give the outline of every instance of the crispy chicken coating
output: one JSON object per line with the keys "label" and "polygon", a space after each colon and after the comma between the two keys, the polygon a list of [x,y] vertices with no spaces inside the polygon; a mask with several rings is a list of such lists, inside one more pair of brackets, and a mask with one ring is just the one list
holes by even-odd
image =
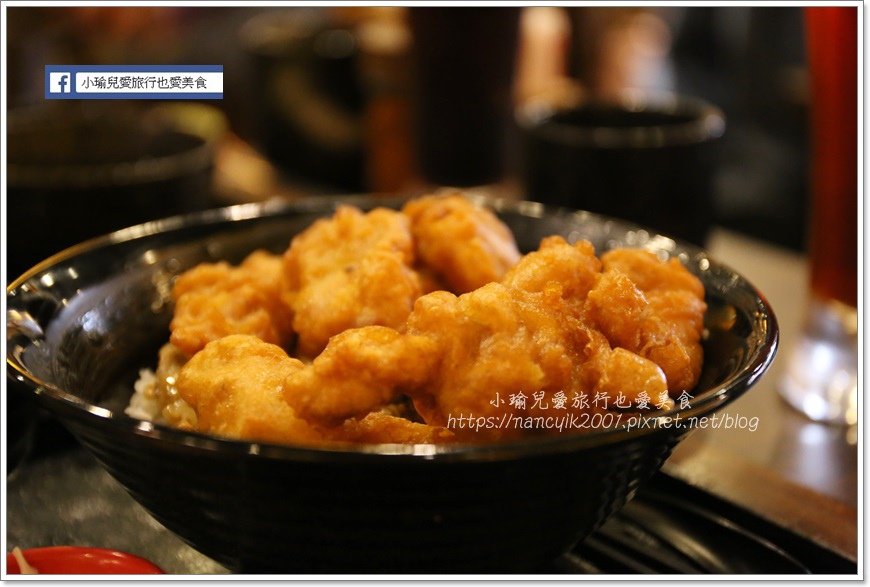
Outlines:
{"label": "crispy chicken coating", "polygon": [[400,328],[421,292],[419,278],[411,266],[415,260],[408,219],[399,212],[380,208],[365,214],[353,207],[341,206],[332,218],[319,220],[293,240],[284,257],[282,298],[293,313],[293,329],[298,335],[297,354],[312,358],[324,349],[330,337],[351,328],[370,325],[378,325]]}
{"label": "crispy chicken coating", "polygon": [[236,268],[225,262],[200,264],[179,276],[174,285],[175,312],[170,325],[172,344],[190,357],[210,342],[232,334],[250,334],[270,343],[286,346],[292,339],[289,312],[280,299],[281,281],[281,257],[258,250],[250,255]]}
{"label": "crispy chicken coating", "polygon": [[284,387],[284,397],[296,412],[307,419],[331,426],[352,417],[362,417],[399,398],[404,389],[418,385],[431,375],[434,367],[434,343],[425,337],[405,336],[390,328],[379,326],[370,326],[345,331],[332,338],[326,348],[313,362],[310,367],[288,381]]}
{"label": "crispy chicken coating", "polygon": [[[597,257],[591,242],[568,243],[559,235],[543,239],[538,250],[520,257],[510,231],[490,212],[478,208],[458,195],[428,197],[408,203],[401,212],[378,208],[366,214],[347,205],[294,238],[283,258],[257,251],[235,269],[225,263],[205,264],[184,273],[175,284],[176,313],[171,324],[171,343],[165,346],[146,401],[158,401],[165,421],[186,429],[249,441],[312,445],[334,442],[417,443],[500,440],[558,432],[550,427],[516,425],[523,420],[637,409],[641,402],[662,407],[697,383],[701,371],[704,288],[675,258],[665,263],[647,251],[619,249]],[[295,335],[297,356],[311,360],[309,365],[286,354]]]}
{"label": "crispy chicken coating", "polygon": [[473,430],[457,425],[461,418],[471,417],[500,422],[504,416],[546,415],[534,404],[533,395],[542,392],[549,394],[581,388],[580,372],[574,368],[575,357],[587,341],[582,330],[566,327],[562,322],[567,316],[560,289],[554,288],[538,294],[508,288],[499,283],[493,283],[458,297],[446,292],[434,292],[419,299],[408,321],[408,333],[433,340],[439,363],[422,385],[409,390],[418,412],[428,424],[448,427],[462,440],[500,439],[521,436],[526,431],[500,425],[489,428]]}
{"label": "crispy chicken coating", "polygon": [[251,335],[231,335],[210,343],[183,367],[178,377],[177,388],[180,396],[196,413],[196,422],[192,427],[194,431],[250,441],[292,444],[309,444],[323,441],[325,437],[322,432],[297,415],[284,399],[283,391],[288,381],[306,367],[302,362],[289,356],[280,347],[262,341]]}
{"label": "crispy chicken coating", "polygon": [[360,419],[349,419],[342,425],[341,436],[344,441],[367,443],[424,444],[443,444],[455,441],[455,435],[447,428],[414,422],[407,419],[379,412],[373,412]]}
{"label": "crispy chicken coating", "polygon": [[[504,439],[548,431],[513,428],[509,424],[527,416],[559,415],[548,402],[560,393],[562,414],[635,407],[642,399],[655,404],[669,389],[666,368],[678,383],[697,379],[701,363],[662,361],[662,349],[648,343],[658,334],[656,317],[645,300],[622,297],[604,298],[610,291],[602,287],[614,277],[598,273],[590,243],[580,242],[571,247],[562,238],[544,240],[540,250],[528,255],[502,280],[458,297],[440,291],[420,298],[408,320],[407,333],[432,339],[436,343],[439,364],[430,380],[409,392],[417,409],[427,423],[445,427],[469,414],[481,422],[499,423],[483,428],[450,427],[459,439]],[[700,357],[700,326],[695,312],[704,310],[695,290],[693,302],[676,331],[682,333],[696,328],[693,351]],[[682,265],[672,263],[660,272],[659,290],[665,292],[669,282],[692,283]],[[628,327],[642,316],[640,335]],[[671,353],[676,343],[672,339],[667,349]],[[598,312],[604,306],[609,312],[606,316]],[[601,403],[591,403],[601,394]]]}
{"label": "crispy chicken coating", "polygon": [[[290,357],[279,347],[247,335],[232,335],[209,344],[182,368],[177,380],[178,394],[195,416],[190,422],[179,427],[220,436],[250,441],[308,445],[330,442],[403,443],[441,443],[453,441],[454,436],[449,430],[411,421],[391,414],[375,411],[393,398],[393,392],[379,395],[378,390],[364,384],[372,379],[393,382],[402,381],[405,363],[395,354],[417,349],[412,344],[400,344],[398,333],[382,327],[367,327],[349,332],[336,338],[324,353],[327,359],[310,366]],[[293,408],[298,405],[311,408],[309,413],[320,416],[323,409],[337,411],[329,402],[337,401],[359,409],[337,408],[339,412],[360,417],[316,418],[302,415]],[[365,352],[367,347],[356,347],[364,356],[355,356],[350,363],[341,363],[348,345],[364,341],[366,336],[377,349],[374,353]],[[338,387],[316,387],[335,383]],[[313,406],[309,406],[312,397],[316,398]],[[354,385],[357,376],[362,383]]]}
{"label": "crispy chicken coating", "polygon": [[508,287],[531,292],[541,292],[555,282],[562,288],[562,297],[573,305],[584,302],[589,292],[592,288],[601,270],[601,263],[595,255],[594,247],[587,241],[581,240],[570,246],[562,236],[553,236],[542,239],[538,250],[524,256],[502,279],[502,283]]}
{"label": "crispy chicken coating", "polygon": [[703,284],[675,259],[664,263],[648,251],[632,249],[618,249],[606,253],[601,257],[604,270],[595,288],[589,295],[589,316],[615,346],[619,346],[648,359],[660,366],[667,378],[668,388],[673,397],[695,386],[699,377],[703,358],[700,341],[703,330],[703,317],[706,310]]}
{"label": "crispy chicken coating", "polygon": [[[505,285],[531,292],[543,291],[558,284],[561,289],[567,313],[575,323],[573,327],[581,329],[588,340],[579,359],[590,373],[584,382],[594,390],[615,399],[622,392],[628,401],[636,402],[640,393],[644,392],[656,401],[668,387],[661,367],[653,361],[626,350],[620,340],[609,340],[600,330],[600,324],[589,321],[590,306],[604,299],[594,296],[595,289],[602,280],[602,263],[595,255],[594,247],[588,241],[580,240],[570,246],[560,235],[543,239],[538,251],[526,255],[503,279]],[[629,306],[618,307],[611,304],[609,320],[621,321],[624,315],[634,310]],[[686,271],[680,266],[671,271]]]}
{"label": "crispy chicken coating", "polygon": [[499,281],[507,271],[519,260],[520,256],[512,233],[491,211],[477,206],[459,194],[441,196],[430,196],[410,201],[404,206],[403,211],[411,220],[411,229],[420,263],[434,271],[441,281],[457,294],[466,293],[493,281]]}
{"label": "crispy chicken coating", "polygon": [[[633,408],[639,405],[644,397],[648,406],[653,405],[660,407],[673,407],[673,403],[668,396],[668,387],[664,371],[653,361],[620,347],[611,348],[605,343],[599,343],[598,350],[587,365],[595,375],[594,394],[602,394],[610,408],[625,407],[626,402]],[[620,407],[620,397],[624,398]]]}

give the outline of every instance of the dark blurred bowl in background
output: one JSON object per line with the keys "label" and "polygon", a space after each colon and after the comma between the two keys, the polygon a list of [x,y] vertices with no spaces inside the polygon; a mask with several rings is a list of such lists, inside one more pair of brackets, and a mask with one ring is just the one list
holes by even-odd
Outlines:
{"label": "dark blurred bowl in background", "polygon": [[518,109],[517,118],[522,138],[523,166],[522,174],[526,197],[549,204],[571,207],[622,218],[651,227],[662,233],[703,246],[714,217],[712,183],[717,162],[717,139],[724,133],[725,119],[720,109],[702,100],[673,94],[652,94],[632,91],[623,93],[619,100],[603,101],[580,99],[573,104],[554,106],[544,102],[531,102]]}
{"label": "dark blurred bowl in background", "polygon": [[[139,369],[155,366],[158,348],[166,342],[172,310],[171,285],[175,275],[197,264],[222,259],[237,263],[256,247],[283,252],[291,238],[319,218],[331,214],[340,201],[318,198],[296,202],[238,206],[136,227],[72,249],[27,273],[7,289],[8,374],[31,388],[36,396],[156,519],[197,549],[237,572],[357,573],[535,572],[593,531],[626,503],[659,468],[690,428],[662,425],[636,429],[602,429],[574,435],[489,445],[358,445],[318,450],[220,439],[133,419],[124,415]],[[711,414],[743,394],[767,369],[776,350],[777,323],[765,299],[742,276],[710,259],[703,251],[629,224],[583,212],[549,209],[531,202],[488,201],[514,232],[523,251],[535,250],[542,237],[559,233],[570,240],[589,239],[599,251],[620,246],[644,247],[664,258],[677,257],[704,282],[709,310],[705,318],[704,367],[690,406],[667,414],[684,418]],[[364,209],[389,203],[381,198],[345,199]]]}
{"label": "dark blurred bowl in background", "polygon": [[8,119],[7,152],[7,239],[8,279],[12,279],[37,262],[73,244],[128,226],[177,214],[200,210],[211,206],[211,180],[214,144],[226,131],[226,121],[220,111],[210,106],[196,103],[166,103],[141,107],[119,102],[98,101],[94,104],[68,103],[9,111]]}

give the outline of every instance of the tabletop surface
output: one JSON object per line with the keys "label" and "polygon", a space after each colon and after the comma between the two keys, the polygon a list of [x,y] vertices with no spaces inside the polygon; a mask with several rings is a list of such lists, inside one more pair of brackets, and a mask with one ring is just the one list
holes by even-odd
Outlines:
{"label": "tabletop surface", "polygon": [[861,436],[858,427],[834,426],[811,421],[780,398],[778,387],[790,354],[799,337],[808,298],[809,277],[807,260],[803,255],[726,230],[714,229],[706,246],[713,258],[734,268],[756,286],[769,301],[778,320],[781,338],[777,356],[769,370],[746,394],[722,410],[721,415],[731,415],[736,423],[757,417],[754,431],[745,426],[694,431],[676,450],[666,466],[666,471],[694,484],[841,551],[857,557],[861,503],[861,480],[859,474]]}
{"label": "tabletop surface", "polygon": [[722,413],[732,415],[737,423],[741,417],[758,417],[756,430],[740,427],[699,430],[677,449],[676,459],[706,459],[708,451],[724,451],[735,458],[746,460],[797,484],[831,497],[856,509],[858,502],[858,427],[835,426],[813,422],[792,408],[779,396],[778,382],[784,372],[788,357],[799,335],[808,296],[808,265],[804,256],[733,232],[717,229],[712,232],[707,246],[712,257],[740,272],[767,297],[779,322],[781,341],[777,356],[769,370],[749,392],[724,409]]}

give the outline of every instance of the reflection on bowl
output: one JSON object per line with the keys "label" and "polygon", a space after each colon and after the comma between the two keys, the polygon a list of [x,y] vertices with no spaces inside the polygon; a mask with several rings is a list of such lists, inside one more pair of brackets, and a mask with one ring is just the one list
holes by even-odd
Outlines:
{"label": "reflection on bowl", "polygon": [[[171,312],[170,285],[174,275],[200,262],[221,259],[237,262],[257,246],[277,252],[315,219],[333,213],[337,201],[314,199],[292,204],[245,205],[134,227],[69,250],[18,279],[7,291],[10,374],[25,383],[151,514],[197,549],[239,572],[533,572],[586,536],[629,500],[642,483],[655,473],[689,429],[675,426],[604,430],[571,436],[478,446],[376,445],[318,450],[227,440],[179,431],[123,415],[138,369],[152,366],[158,347],[166,340]],[[644,246],[664,257],[677,256],[704,282],[709,306],[704,368],[691,405],[678,412],[684,418],[709,414],[744,393],[766,369],[774,355],[778,334],[775,318],[763,297],[739,275],[709,259],[703,251],[630,225],[587,213],[548,209],[538,204],[489,201],[517,236],[521,249],[531,250],[548,234],[590,239],[599,250],[620,246]],[[364,209],[385,204],[383,199],[346,199]]]}

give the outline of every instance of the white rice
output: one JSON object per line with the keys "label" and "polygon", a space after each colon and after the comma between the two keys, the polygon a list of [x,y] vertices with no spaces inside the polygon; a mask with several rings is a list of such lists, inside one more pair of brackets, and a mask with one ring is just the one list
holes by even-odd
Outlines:
{"label": "white rice", "polygon": [[159,397],[159,392],[157,386],[157,379],[153,370],[147,369],[143,369],[139,371],[139,378],[134,384],[134,393],[131,398],[128,406],[125,410],[125,414],[134,418],[150,421],[157,423],[165,423],[162,414],[162,406]]}

